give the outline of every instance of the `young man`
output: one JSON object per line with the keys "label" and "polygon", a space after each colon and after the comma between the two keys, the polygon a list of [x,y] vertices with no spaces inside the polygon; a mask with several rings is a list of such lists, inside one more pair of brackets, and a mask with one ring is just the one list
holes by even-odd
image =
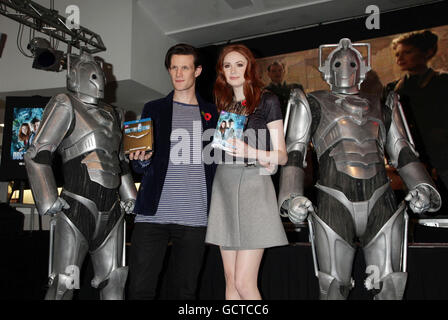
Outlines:
{"label": "young man", "polygon": [[30,146],[35,136],[36,135],[40,125],[40,120],[37,118],[33,118],[30,123],[31,125],[31,129],[32,131],[29,140],[29,144]]}
{"label": "young man", "polygon": [[[195,81],[202,70],[195,47],[184,44],[178,44],[169,49],[166,55],[165,64],[170,76],[174,90],[167,97],[146,103],[141,118],[152,118],[154,125],[154,152],[149,154],[135,153],[130,155],[135,171],[144,174],[138,195],[134,212],[137,214],[133,231],[130,261],[130,276],[129,299],[154,299],[158,280],[168,243],[172,241],[171,260],[175,263],[173,283],[178,287],[173,290],[176,294],[175,299],[194,299],[200,269],[203,261],[204,243],[212,184],[215,168],[215,164],[204,164],[202,156],[202,149],[210,141],[202,141],[202,131],[216,127],[218,115],[215,105],[206,102],[195,92]],[[178,148],[186,144],[187,148]]]}

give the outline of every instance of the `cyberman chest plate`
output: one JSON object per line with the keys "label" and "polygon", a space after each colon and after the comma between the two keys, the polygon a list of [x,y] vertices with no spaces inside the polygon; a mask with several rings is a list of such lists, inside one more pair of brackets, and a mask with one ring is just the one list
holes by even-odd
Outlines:
{"label": "cyberman chest plate", "polygon": [[386,138],[386,133],[381,106],[379,99],[372,100],[355,95],[344,95],[336,94],[326,91],[320,91],[309,94],[319,102],[321,113],[321,119],[317,129],[312,138],[314,147],[319,158],[330,149],[329,156],[334,159],[338,171],[345,173],[354,178],[361,179],[369,179],[376,175],[380,167],[383,166],[384,150],[384,145]]}
{"label": "cyberman chest plate", "polygon": [[107,188],[117,188],[120,182],[120,177],[119,154],[121,139],[121,129],[117,118],[117,114],[112,107],[104,104],[100,104],[96,106],[85,104],[75,98],[71,97],[74,115],[74,128],[70,135],[63,140],[59,148],[64,163],[83,155],[82,164],[86,165],[91,180],[96,182]]}

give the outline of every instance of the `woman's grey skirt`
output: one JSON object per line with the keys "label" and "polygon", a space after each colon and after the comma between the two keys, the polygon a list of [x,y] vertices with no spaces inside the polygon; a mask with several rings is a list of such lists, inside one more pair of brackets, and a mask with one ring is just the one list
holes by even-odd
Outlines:
{"label": "woman's grey skirt", "polygon": [[236,164],[220,164],[217,169],[213,185],[207,232],[205,242],[220,246],[226,250],[235,250],[256,249],[287,245],[288,241],[279,215],[274,187],[270,175],[260,175],[260,167],[248,167]]}

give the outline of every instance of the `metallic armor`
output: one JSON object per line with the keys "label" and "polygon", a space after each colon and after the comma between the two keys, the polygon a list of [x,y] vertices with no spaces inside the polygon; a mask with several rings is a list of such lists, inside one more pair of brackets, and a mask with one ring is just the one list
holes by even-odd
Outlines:
{"label": "metallic armor", "polygon": [[[378,97],[361,93],[359,87],[370,67],[355,47],[366,46],[370,61],[370,46],[366,44],[352,44],[349,39],[341,39],[338,45],[324,45],[319,47],[319,69],[332,90],[312,92],[307,96],[298,89],[291,93],[285,124],[288,162],[282,169],[280,178],[279,207],[281,212],[288,215],[292,222],[299,223],[308,218],[316,276],[319,280],[321,299],[346,299],[353,284],[351,276],[353,261],[356,249],[354,238],[360,239],[368,269],[371,273],[364,284],[368,290],[374,289],[375,299],[401,299],[406,285],[407,221],[406,207],[404,201],[398,208],[384,168],[384,158],[386,153],[410,191],[405,199],[413,212],[437,211],[441,205],[441,199],[432,180],[419,160],[396,94],[391,93],[383,106]],[[319,194],[317,208],[304,196],[303,189],[306,148],[311,140],[319,161],[321,174],[317,187]],[[335,48],[322,65],[322,48]],[[336,214],[344,219],[340,224],[330,217]],[[376,219],[369,219],[374,214]]]}
{"label": "metallic armor", "polygon": [[[90,253],[95,273],[92,286],[100,289],[101,299],[124,299],[124,288],[128,271],[125,265],[125,235],[124,214],[132,212],[137,193],[121,146],[122,114],[117,109],[100,101],[104,96],[105,79],[102,69],[89,54],[83,53],[79,56],[69,56],[67,83],[68,93],[56,95],[50,100],[45,109],[39,131],[25,156],[26,168],[37,209],[41,215],[52,214],[49,273],[49,287],[45,299],[71,299],[79,273],[86,253]],[[59,196],[52,168],[52,156],[56,151],[61,155],[64,168],[64,185],[63,190]]]}

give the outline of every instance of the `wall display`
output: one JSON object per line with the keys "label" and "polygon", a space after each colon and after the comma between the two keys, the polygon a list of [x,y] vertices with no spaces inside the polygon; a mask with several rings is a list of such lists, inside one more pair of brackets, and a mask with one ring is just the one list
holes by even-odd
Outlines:
{"label": "wall display", "polygon": [[[284,65],[284,75],[282,81],[288,84],[301,84],[306,92],[310,92],[318,90],[327,90],[328,86],[322,78],[318,68],[319,64],[318,53],[318,48],[261,58],[257,59],[262,80],[268,86],[272,80],[269,77],[268,66],[274,62],[278,62]],[[374,92],[382,89],[381,85],[385,85],[401,77],[402,75],[395,61],[395,57],[391,45],[392,40],[401,34],[393,34],[388,36],[365,40],[360,40],[356,42],[370,43],[371,49],[373,70],[368,73],[366,79],[362,85],[362,90]],[[436,55],[430,62],[430,66],[436,70],[448,70],[448,25],[429,29],[438,36],[438,50]],[[324,55],[321,59],[325,59],[328,54],[331,50],[329,49],[324,51]],[[362,56],[366,56],[366,51],[361,49]]]}
{"label": "wall display", "polygon": [[33,97],[6,97],[5,121],[5,125],[3,133],[2,156],[0,171],[0,181],[21,180],[27,179],[24,165],[24,155],[34,138],[38,130],[45,106],[50,99],[47,97],[42,97],[37,96]]}

